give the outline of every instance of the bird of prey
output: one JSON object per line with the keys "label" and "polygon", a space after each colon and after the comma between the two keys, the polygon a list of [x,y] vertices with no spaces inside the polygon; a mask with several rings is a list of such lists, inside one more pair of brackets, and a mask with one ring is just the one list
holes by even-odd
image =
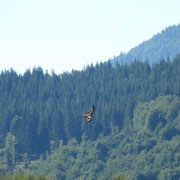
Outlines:
{"label": "bird of prey", "polygon": [[92,120],[94,109],[95,111],[95,107],[93,106],[92,106],[88,113],[89,114],[83,114],[83,118],[87,117],[87,121],[90,122]]}

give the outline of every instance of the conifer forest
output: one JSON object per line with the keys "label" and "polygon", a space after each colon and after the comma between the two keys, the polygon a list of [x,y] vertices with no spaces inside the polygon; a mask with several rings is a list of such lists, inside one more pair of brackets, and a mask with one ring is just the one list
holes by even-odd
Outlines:
{"label": "conifer forest", "polygon": [[[0,77],[0,171],[2,175],[8,173],[12,175],[18,173],[31,173],[33,176],[41,174],[47,179],[60,179],[64,180],[81,179],[132,179],[144,180],[149,179],[155,179],[166,180],[164,179],[176,180],[180,178],[180,55],[177,55],[173,60],[163,59],[158,63],[150,65],[147,60],[145,62],[135,61],[130,64],[116,64],[114,67],[110,62],[93,64],[86,67],[81,71],[72,70],[72,72],[58,75],[53,72],[51,74],[43,71],[41,67],[28,70],[23,74],[19,74],[12,69],[1,72]],[[95,108],[92,121],[89,123],[82,117],[83,113],[87,113],[93,104]]]}

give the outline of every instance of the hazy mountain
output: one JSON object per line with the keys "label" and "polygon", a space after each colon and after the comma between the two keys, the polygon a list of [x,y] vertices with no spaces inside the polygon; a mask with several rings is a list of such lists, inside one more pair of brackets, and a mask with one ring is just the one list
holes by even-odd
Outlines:
{"label": "hazy mountain", "polygon": [[141,44],[133,48],[127,53],[122,53],[118,56],[110,60],[114,65],[116,62],[121,63],[125,63],[129,64],[130,63],[136,59],[137,60],[143,61],[148,60],[150,64],[153,64],[158,62],[162,59],[173,59],[176,55],[180,53],[180,24],[178,25],[174,25],[165,29],[166,30],[162,30],[162,32],[155,35],[150,39],[147,41],[142,42]]}

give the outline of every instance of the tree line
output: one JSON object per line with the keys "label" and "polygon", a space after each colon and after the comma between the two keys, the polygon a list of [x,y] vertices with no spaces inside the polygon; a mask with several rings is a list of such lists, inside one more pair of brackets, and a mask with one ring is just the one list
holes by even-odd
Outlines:
{"label": "tree line", "polygon": [[[32,70],[27,70],[23,75],[17,74],[14,70],[2,71],[0,75],[0,148],[6,147],[6,140],[10,136],[15,137],[14,144],[18,153],[22,157],[26,152],[29,156],[38,155],[50,150],[52,145],[58,148],[60,141],[64,144],[68,143],[74,137],[78,142],[82,142],[82,135],[86,134],[89,140],[96,140],[99,134],[108,135],[111,131],[111,125],[118,126],[120,130],[133,125],[133,111],[139,102],[147,102],[159,96],[168,95],[180,95],[180,56],[178,56],[172,61],[161,60],[160,63],[150,66],[147,61],[143,62],[135,61],[130,65],[119,65],[112,67],[111,63],[98,63],[95,65],[90,65],[81,71],[72,70],[72,73],[63,73],[59,75],[54,73],[50,74],[48,72],[44,73],[41,67],[35,68]],[[92,123],[87,123],[85,119],[82,119],[82,114],[88,111],[92,104],[96,108]]]}
{"label": "tree line", "polygon": [[117,180],[115,179],[126,180],[143,180],[147,179],[160,180],[174,180],[180,178],[180,169],[179,165],[180,155],[180,97],[173,95],[166,96],[160,96],[149,102],[139,103],[134,111],[133,118],[133,124],[131,127],[127,127],[120,130],[118,126],[113,126],[111,123],[111,133],[107,136],[99,135],[95,141],[89,139],[87,135],[83,133],[82,140],[79,144],[75,138],[73,138],[64,146],[61,142],[58,147],[51,145],[51,150],[45,154],[42,154],[39,159],[31,161],[24,160],[19,164],[14,166],[14,172],[26,172],[37,175],[42,174],[56,179],[67,180],[77,179],[98,180],[110,179]]}

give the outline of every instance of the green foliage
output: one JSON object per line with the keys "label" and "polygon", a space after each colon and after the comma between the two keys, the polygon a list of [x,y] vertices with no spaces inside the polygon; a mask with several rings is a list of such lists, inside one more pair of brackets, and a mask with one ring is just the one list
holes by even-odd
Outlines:
{"label": "green foliage", "polygon": [[[100,134],[109,135],[111,132],[111,125],[116,126],[121,130],[125,127],[132,125],[133,113],[136,106],[141,102],[147,102],[159,96],[174,94],[180,96],[180,55],[172,62],[161,62],[151,67],[147,62],[142,63],[137,61],[128,66],[124,65],[118,65],[114,68],[108,63],[101,63],[94,66],[89,66],[83,71],[73,71],[70,73],[64,73],[60,75],[52,74],[44,74],[41,68],[33,69],[33,72],[27,71],[22,75],[18,75],[13,70],[0,73],[0,121],[1,125],[0,130],[0,147],[4,149],[5,143],[5,139],[9,131],[16,137],[20,155],[26,153],[39,155],[50,150],[51,146],[50,142],[54,140],[57,148],[60,140],[66,143],[72,138],[76,138],[80,143],[82,134],[86,134],[88,139],[95,140]],[[82,114],[88,111],[92,104],[96,107],[93,119],[94,123],[87,124],[86,120],[82,118]],[[158,122],[153,122],[153,116],[162,116],[156,112],[152,113],[147,118],[146,124],[147,128],[156,126],[156,123],[163,123],[163,119],[159,119]],[[174,107],[179,108],[179,102],[177,102],[171,107],[174,111],[166,109],[172,113],[168,113],[169,118],[173,119],[177,115],[177,111]]]}
{"label": "green foliage", "polygon": [[122,174],[118,175],[117,175],[113,177],[113,180],[128,180],[126,176],[124,175],[120,175]]}
{"label": "green foliage", "polygon": [[24,174],[16,174],[12,176],[8,175],[9,174],[4,175],[0,175],[0,179],[3,180],[53,180],[53,179],[47,176],[41,175],[36,176],[31,174],[26,173]]}
{"label": "green foliage", "polygon": [[8,133],[8,136],[7,134],[4,150],[4,159],[5,165],[6,163],[9,168],[10,168],[14,166],[16,161],[18,157],[17,141],[15,137],[15,136],[10,133]]}
{"label": "green foliage", "polygon": [[[29,70],[22,75],[18,75],[13,70],[1,72],[0,79],[0,171],[21,172],[26,170],[38,174],[50,175],[55,178],[64,179],[102,179],[115,176],[120,173],[131,175],[131,179],[145,178],[156,179],[170,173],[175,177],[179,176],[179,166],[180,104],[180,56],[178,56],[171,62],[162,61],[158,64],[151,66],[146,62],[142,63],[137,61],[130,65],[118,65],[114,68],[108,63],[102,63],[87,67],[82,71],[73,71],[70,73],[64,73],[60,75],[44,73],[41,68],[33,69],[31,73]],[[91,105],[95,105],[96,109],[91,123],[87,123],[82,117],[83,113],[88,111]]]}
{"label": "green foliage", "polygon": [[180,98],[176,96],[169,96],[171,95],[164,97],[159,97],[152,101],[148,103],[142,103],[138,105],[134,112],[134,117],[133,122],[136,128],[144,128],[150,131],[154,131],[157,135],[159,135],[164,138],[170,140],[172,137],[180,134],[180,125],[179,121],[180,111]]}
{"label": "green foliage", "polygon": [[[171,180],[180,178],[180,170],[179,166],[180,158],[180,130],[177,125],[180,121],[172,120],[170,115],[176,109],[177,109],[176,116],[172,117],[180,117],[180,110],[174,106],[179,103],[180,98],[176,96],[161,96],[147,103],[140,104],[134,112],[136,126],[133,126],[125,128],[119,132],[115,126],[111,128],[111,134],[107,136],[100,135],[95,142],[87,139],[89,138],[84,134],[81,143],[78,143],[76,139],[71,139],[67,145],[59,145],[57,150],[41,159],[31,162],[27,169],[27,170],[37,174],[40,173],[50,175],[55,178],[66,179],[91,179],[89,180],[98,179],[128,179],[132,180],[147,179],[165,179],[165,177]],[[146,121],[149,114],[154,113],[154,108],[162,116],[165,122],[160,128],[158,123],[153,124],[153,129],[146,127],[145,123],[141,124],[142,120],[137,121],[138,114],[143,112],[144,121]],[[176,133],[173,133],[172,127],[176,128]],[[167,110],[170,106],[175,108],[171,108],[172,112]],[[159,116],[153,115],[154,119],[159,118]],[[145,107],[143,111],[141,106]],[[148,120],[152,120],[156,122],[152,118]]]}

